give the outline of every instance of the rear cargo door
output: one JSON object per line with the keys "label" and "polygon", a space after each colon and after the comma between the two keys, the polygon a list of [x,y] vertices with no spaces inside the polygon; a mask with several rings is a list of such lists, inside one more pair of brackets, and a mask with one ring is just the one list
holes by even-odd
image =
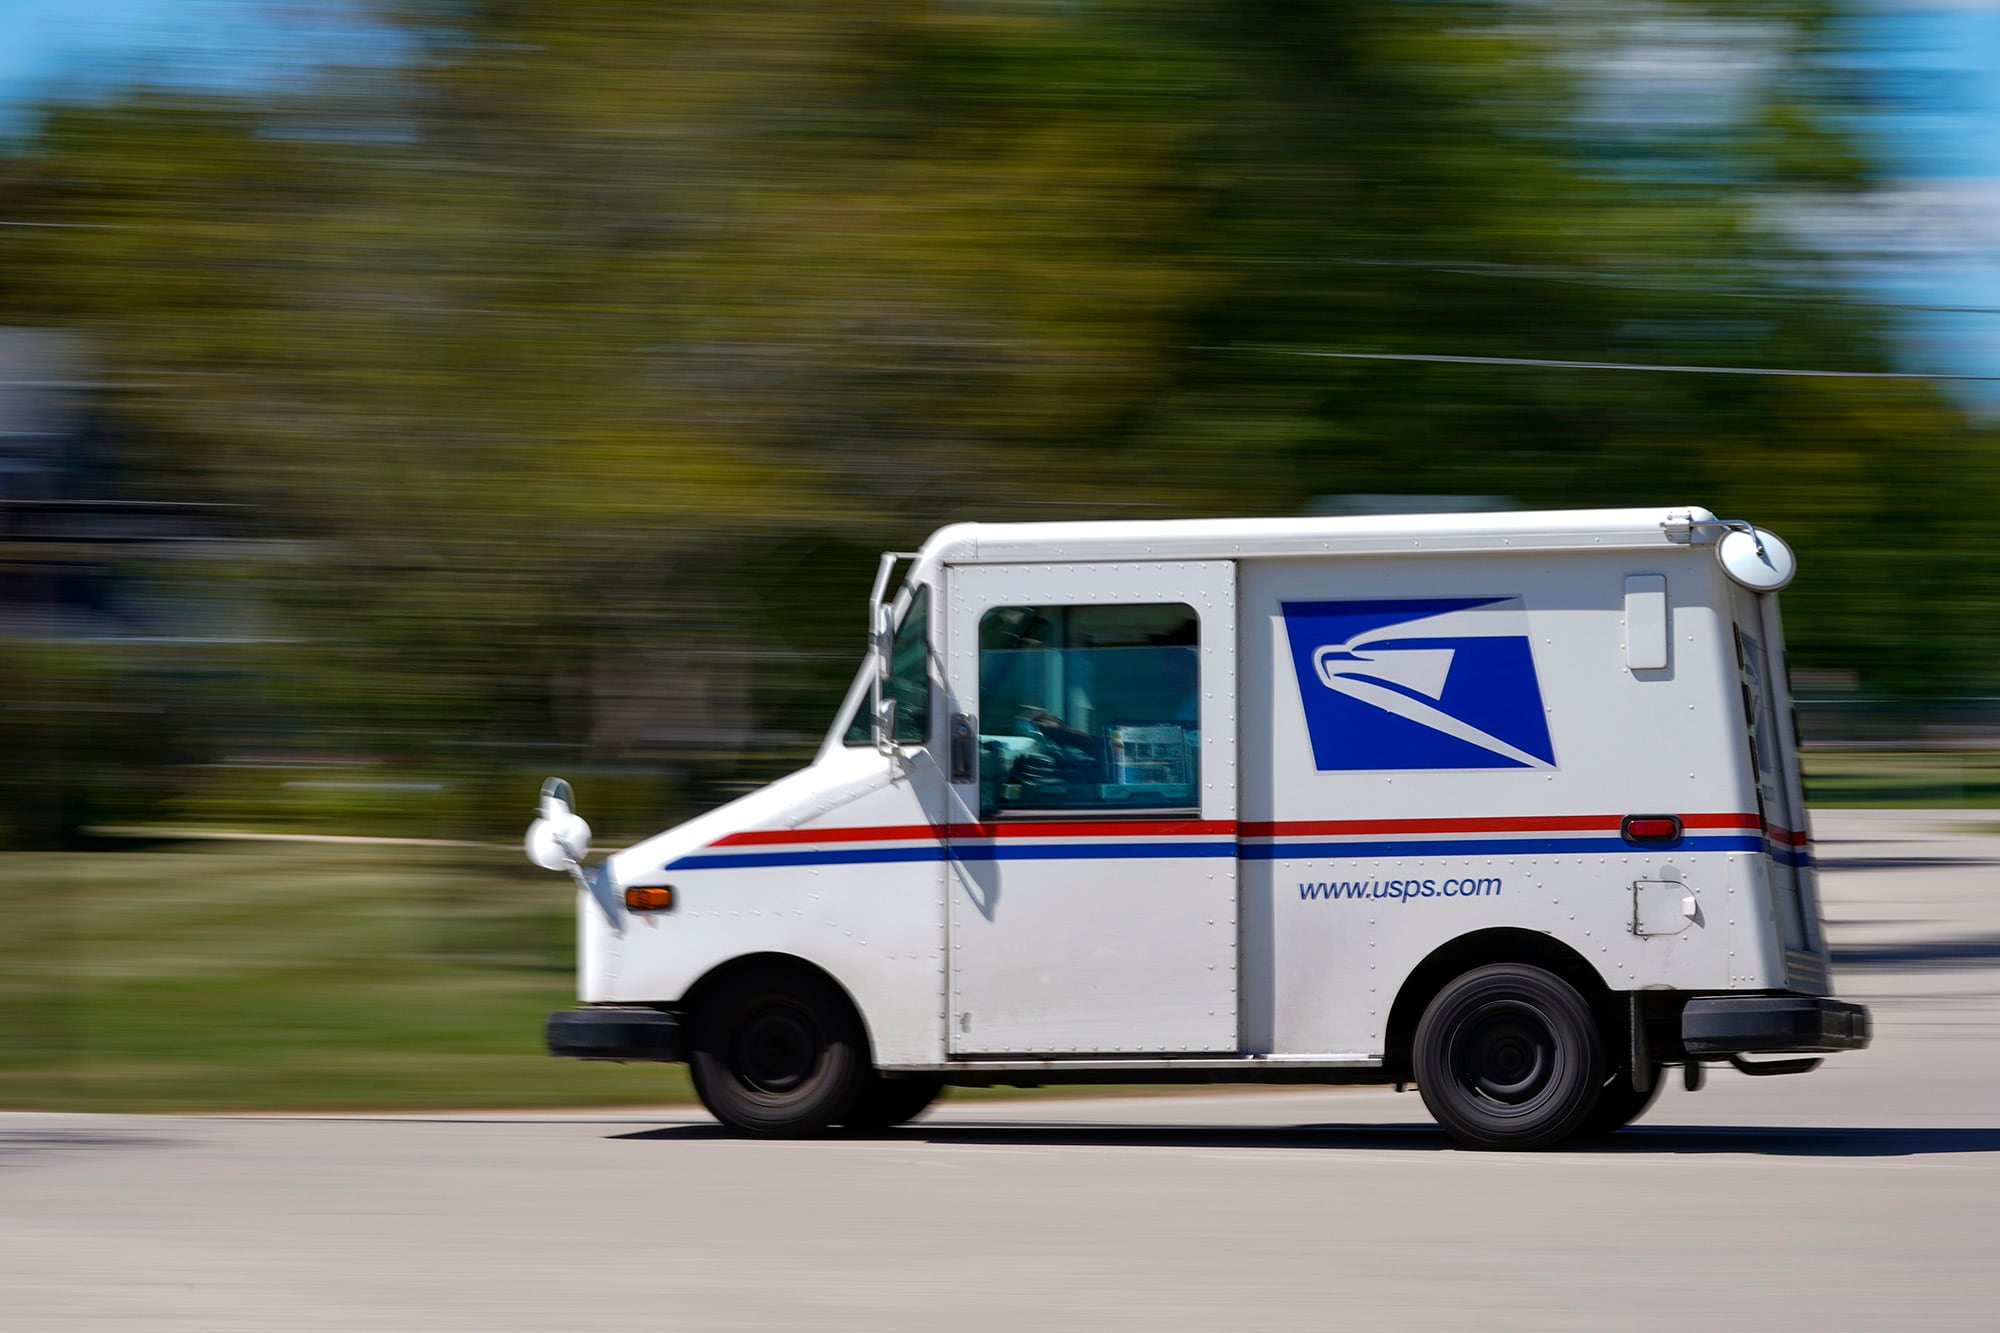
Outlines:
{"label": "rear cargo door", "polygon": [[1774,596],[1732,587],[1737,656],[1747,736],[1757,787],[1758,811],[1764,823],[1768,877],[1781,938],[1787,953],[1819,951],[1804,882],[1809,855],[1803,794],[1782,653],[1782,638]]}

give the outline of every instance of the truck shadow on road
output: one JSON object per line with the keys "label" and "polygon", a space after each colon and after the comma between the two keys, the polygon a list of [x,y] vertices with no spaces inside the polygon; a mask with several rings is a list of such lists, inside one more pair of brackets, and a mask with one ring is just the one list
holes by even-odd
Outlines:
{"label": "truck shadow on road", "polygon": [[121,1132],[104,1133],[61,1129],[0,1130],[0,1168],[44,1159],[54,1154],[117,1151],[178,1146],[177,1141],[168,1138]]}
{"label": "truck shadow on road", "polygon": [[1818,1157],[1893,1157],[1990,1152],[2000,1152],[2000,1128],[1797,1127],[1668,1126],[1632,1126],[1584,1148],[1601,1152],[1639,1154],[1683,1153]]}
{"label": "truck shadow on road", "polygon": [[1832,950],[1833,961],[1838,968],[1873,968],[1887,970],[1959,969],[1989,967],[2000,961],[2000,935],[1983,935],[1896,943],[1837,946]]}
{"label": "truck shadow on road", "polygon": [[[830,1141],[975,1146],[1126,1148],[1449,1151],[1458,1145],[1433,1123],[1315,1124],[1270,1127],[1208,1126],[953,1125],[919,1123],[893,1131],[838,1136]],[[1559,1151],[1621,1156],[1698,1154],[1868,1158],[2000,1152],[2000,1128],[1649,1126],[1639,1124],[1602,1139],[1571,1145]],[[718,1125],[679,1125],[607,1136],[615,1140],[684,1141],[733,1137]]]}
{"label": "truck shadow on road", "polygon": [[1821,869],[1828,874],[1861,871],[1956,869],[1967,867],[1990,867],[2000,864],[1995,858],[1911,855],[1913,856],[1828,857],[1821,864]]}

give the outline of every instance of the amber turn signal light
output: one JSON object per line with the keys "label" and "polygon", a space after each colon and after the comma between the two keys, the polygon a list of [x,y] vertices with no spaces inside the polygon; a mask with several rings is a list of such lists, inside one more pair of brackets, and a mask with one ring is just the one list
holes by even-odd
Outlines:
{"label": "amber turn signal light", "polygon": [[627,907],[633,910],[659,910],[671,908],[673,904],[673,889],[669,886],[653,887],[631,887],[624,890],[624,900]]}

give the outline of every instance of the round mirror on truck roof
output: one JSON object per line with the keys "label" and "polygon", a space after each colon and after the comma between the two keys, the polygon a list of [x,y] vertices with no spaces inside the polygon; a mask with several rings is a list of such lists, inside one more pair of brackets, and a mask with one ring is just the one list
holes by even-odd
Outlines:
{"label": "round mirror on truck roof", "polygon": [[1792,581],[1796,573],[1796,560],[1789,546],[1775,534],[1743,523],[1727,531],[1717,545],[1717,558],[1728,576],[1738,584],[1755,591],[1770,592],[1782,589]]}

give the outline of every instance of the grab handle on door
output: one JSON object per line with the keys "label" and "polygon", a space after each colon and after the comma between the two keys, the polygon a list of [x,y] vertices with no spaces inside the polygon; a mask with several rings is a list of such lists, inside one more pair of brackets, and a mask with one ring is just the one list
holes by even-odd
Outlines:
{"label": "grab handle on door", "polygon": [[958,713],[951,716],[949,726],[949,781],[955,784],[974,781],[976,777],[977,750],[976,727],[971,715]]}

